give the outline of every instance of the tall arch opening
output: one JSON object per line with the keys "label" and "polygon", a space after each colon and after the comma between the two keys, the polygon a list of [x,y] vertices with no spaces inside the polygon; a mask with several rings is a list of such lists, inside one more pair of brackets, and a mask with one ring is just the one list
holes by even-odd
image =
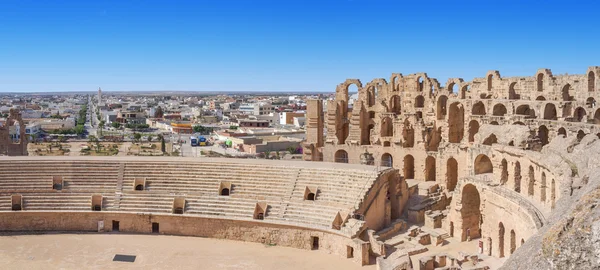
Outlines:
{"label": "tall arch opening", "polygon": [[493,116],[502,116],[506,115],[507,111],[506,107],[502,104],[496,104],[493,108]]}
{"label": "tall arch opening", "polygon": [[592,97],[590,97],[586,99],[586,106],[589,108],[594,108],[596,106],[596,102],[594,98]]}
{"label": "tall arch opening", "polygon": [[551,209],[554,209],[555,205],[556,194],[555,193],[555,179],[552,179],[551,182],[550,198],[551,200]]}
{"label": "tall arch opening", "polygon": [[472,115],[484,115],[486,114],[485,105],[482,103],[484,102],[479,101],[473,105],[472,111]]}
{"label": "tall arch opening", "polygon": [[414,129],[411,124],[408,118],[406,118],[403,125],[403,129],[402,133],[403,139],[403,147],[406,148],[410,148],[414,146]]}
{"label": "tall arch opening", "polygon": [[499,252],[499,257],[502,258],[504,257],[504,240],[505,230],[504,226],[502,222],[499,223],[498,234],[498,242],[499,248],[498,246]]}
{"label": "tall arch opening", "polygon": [[389,137],[393,136],[393,126],[392,119],[389,117],[384,117],[381,123],[381,129],[380,131],[381,137]]}
{"label": "tall arch opening", "polygon": [[479,129],[479,123],[475,120],[473,120],[469,122],[469,135],[468,140],[469,142],[473,142],[475,141],[474,136],[478,133]]}
{"label": "tall arch opening", "polygon": [[434,157],[430,156],[429,155],[426,159],[426,163],[425,180],[428,181],[435,181],[436,179],[436,161]]}
{"label": "tall arch opening", "polygon": [[345,144],[345,140],[346,140],[349,134],[349,124],[347,120],[347,115],[348,109],[345,101],[339,101],[337,106],[338,106],[337,110],[338,114],[336,116],[336,136],[338,140],[338,144]]}
{"label": "tall arch opening", "polygon": [[511,230],[510,235],[510,242],[511,240],[510,247],[510,254],[512,255],[516,249],[516,235],[514,231],[515,230]]}
{"label": "tall arch opening", "polygon": [[541,192],[540,198],[541,202],[545,203],[546,199],[546,177],[545,172],[542,172],[541,179],[541,188],[540,192]]}
{"label": "tall arch opening", "polygon": [[474,169],[475,175],[481,174],[492,173],[493,171],[493,166],[488,156],[483,154],[481,154],[476,157],[474,164]]}
{"label": "tall arch opening", "polygon": [[403,170],[405,179],[414,179],[414,157],[411,155],[406,155],[403,160],[404,166]]}
{"label": "tall arch opening", "polygon": [[570,90],[570,84],[566,84],[565,87],[564,85],[561,92],[563,101],[571,101],[572,99],[572,98],[569,92]]}
{"label": "tall arch opening", "polygon": [[348,154],[346,151],[342,150],[339,150],[335,152],[335,154],[334,158],[336,163],[348,163]]}
{"label": "tall arch opening", "polygon": [[520,193],[521,189],[521,169],[520,162],[517,161],[515,164],[514,173],[514,188],[515,192]]}
{"label": "tall arch opening", "polygon": [[574,120],[578,122],[585,122],[584,119],[585,121],[586,112],[584,108],[580,107],[578,107],[575,111],[574,116]]}
{"label": "tall arch opening", "polygon": [[492,146],[490,145],[497,143],[497,138],[495,134],[490,134],[490,136],[489,136],[485,139],[484,140],[482,143],[484,145]]}
{"label": "tall arch opening", "polygon": [[381,166],[389,167],[393,167],[393,158],[390,153],[386,153],[382,155],[381,160]]}
{"label": "tall arch opening", "polygon": [[520,99],[520,97],[516,92],[515,87],[517,83],[518,82],[512,82],[509,86],[509,99],[512,100]]}
{"label": "tall arch opening", "polygon": [[397,95],[393,95],[390,100],[390,111],[393,113],[397,114],[401,114],[401,101],[399,96]]}
{"label": "tall arch opening", "polygon": [[567,136],[566,129],[561,127],[560,129],[559,127],[558,134],[559,135],[561,135],[566,138]]}
{"label": "tall arch opening", "polygon": [[537,91],[543,91],[544,85],[544,75],[543,73],[539,73],[537,76]]}
{"label": "tall arch opening", "polygon": [[449,93],[455,95],[459,96],[458,95],[459,93],[458,89],[458,85],[455,83],[451,83],[448,88]]}
{"label": "tall arch opening", "polygon": [[466,86],[463,86],[461,90],[460,97],[462,99],[466,99],[467,93],[468,92],[470,92],[470,86],[468,85],[464,85]]}
{"label": "tall arch opening", "polygon": [[424,82],[423,78],[419,76],[417,79],[417,90],[420,92],[422,92],[424,88]]}
{"label": "tall arch opening", "polygon": [[533,166],[530,165],[529,167],[528,176],[529,179],[528,184],[528,195],[530,196],[534,196],[535,182],[535,175]]}
{"label": "tall arch opening", "polygon": [[423,108],[424,106],[425,101],[423,96],[422,95],[418,95],[415,99],[415,108]]}
{"label": "tall arch opening", "polygon": [[544,112],[544,119],[547,120],[557,120],[557,111],[555,105],[551,103],[549,103],[545,105]]}
{"label": "tall arch opening", "polygon": [[464,241],[480,237],[480,222],[481,218],[480,205],[480,196],[478,191],[476,187],[472,184],[468,184],[463,187],[461,200],[462,206],[461,210],[462,226],[462,235],[461,240]]}
{"label": "tall arch opening", "polygon": [[487,81],[487,88],[488,92],[491,92],[492,90],[493,75],[491,73],[489,76],[488,74]]}
{"label": "tall arch opening", "polygon": [[449,111],[448,126],[449,131],[448,134],[450,143],[460,143],[464,135],[464,110],[463,106],[459,102],[455,102],[450,105]]}
{"label": "tall arch opening", "polygon": [[597,109],[594,114],[594,119],[595,123],[598,123],[600,120],[600,109]]}
{"label": "tall arch opening", "polygon": [[538,132],[538,137],[540,140],[543,146],[547,145],[549,142],[549,135],[548,137],[549,132],[548,128],[544,125],[543,125],[539,127]]}
{"label": "tall arch opening", "polygon": [[592,92],[593,91],[595,90],[595,75],[593,71],[590,71],[588,74],[588,91]]}
{"label": "tall arch opening", "polygon": [[458,164],[455,158],[449,158],[447,162],[447,166],[446,170],[447,174],[447,189],[450,191],[454,191],[456,187],[458,179]]}
{"label": "tall arch opening", "polygon": [[531,117],[535,117],[535,111],[532,109],[531,109],[529,105],[521,105],[519,106],[518,106],[515,113],[518,115],[528,116]]}
{"label": "tall arch opening", "polygon": [[508,164],[506,159],[502,159],[501,164],[502,169],[500,183],[502,184],[500,185],[505,185],[507,183],[508,179]]}
{"label": "tall arch opening", "polygon": [[437,119],[440,120],[445,119],[445,118],[447,114],[447,107],[446,109],[447,104],[447,100],[448,98],[444,95],[443,95],[438,98],[437,107],[436,114],[437,112]]}

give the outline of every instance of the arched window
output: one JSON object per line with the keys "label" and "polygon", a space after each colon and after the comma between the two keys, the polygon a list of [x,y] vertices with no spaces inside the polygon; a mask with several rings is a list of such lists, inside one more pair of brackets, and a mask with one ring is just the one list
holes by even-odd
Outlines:
{"label": "arched window", "polygon": [[472,115],[485,115],[486,113],[485,106],[482,102],[478,102],[474,104],[472,110]]}
{"label": "arched window", "polygon": [[595,90],[595,75],[593,71],[590,71],[588,74],[588,91],[592,92],[593,91]]}
{"label": "arched window", "polygon": [[521,189],[521,169],[520,162],[517,161],[515,164],[514,173],[514,188],[515,192],[520,193]]}
{"label": "arched window", "polygon": [[555,105],[551,103],[549,103],[545,105],[544,112],[544,119],[547,120],[557,120],[557,111]]}
{"label": "arched window", "polygon": [[543,73],[539,73],[537,76],[537,91],[543,91],[544,85],[544,75]]}
{"label": "arched window", "polygon": [[415,108],[423,108],[424,106],[424,97],[422,95],[418,95],[415,99]]}
{"label": "arched window", "polygon": [[425,177],[425,181],[435,181],[436,179],[436,161],[434,157],[430,156],[429,155],[426,159],[426,169],[425,173],[426,173]]}
{"label": "arched window", "polygon": [[495,104],[493,108],[493,116],[504,116],[507,112],[507,111],[506,107],[502,104]]}
{"label": "arched window", "polygon": [[489,157],[483,154],[481,154],[476,157],[474,164],[474,167],[475,175],[488,173],[492,173],[493,171],[493,166]]}
{"label": "arched window", "polygon": [[566,84],[562,89],[562,97],[563,101],[571,101],[572,99],[569,92],[570,88],[570,84]]}
{"label": "arched window", "polygon": [[229,196],[229,190],[228,188],[224,188],[221,190],[221,194],[219,195],[224,196]]}
{"label": "arched window", "polygon": [[414,179],[414,159],[412,155],[406,155],[404,158],[404,175],[405,179]]}
{"label": "arched window", "polygon": [[502,170],[501,177],[500,181],[501,185],[505,185],[508,180],[508,164],[506,159],[502,159],[501,164]]}
{"label": "arched window", "polygon": [[346,151],[342,150],[338,150],[335,154],[335,162],[340,163],[348,163],[348,155]]}
{"label": "arched window", "polygon": [[534,196],[535,182],[535,175],[533,166],[529,166],[528,179],[529,177],[528,188],[528,195],[530,196]]}

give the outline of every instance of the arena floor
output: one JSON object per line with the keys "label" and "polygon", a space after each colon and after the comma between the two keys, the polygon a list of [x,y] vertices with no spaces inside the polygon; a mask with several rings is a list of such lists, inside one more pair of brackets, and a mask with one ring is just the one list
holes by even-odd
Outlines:
{"label": "arena floor", "polygon": [[[3,269],[249,269],[291,269],[295,270],[304,269],[366,269],[373,270],[375,266],[361,267],[347,259],[321,252],[235,241],[190,237],[153,235],[101,234],[43,234],[39,235],[0,235],[0,260]],[[135,262],[112,262],[115,254],[136,255]]]}

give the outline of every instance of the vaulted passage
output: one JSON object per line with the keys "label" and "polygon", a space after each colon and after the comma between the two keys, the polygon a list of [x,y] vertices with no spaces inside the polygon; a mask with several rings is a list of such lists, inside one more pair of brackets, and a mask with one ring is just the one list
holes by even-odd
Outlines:
{"label": "vaulted passage", "polygon": [[335,154],[335,162],[340,163],[348,163],[348,155],[346,151],[342,150],[338,150]]}
{"label": "vaulted passage", "polygon": [[544,119],[547,120],[557,120],[557,112],[555,104],[549,103],[545,105],[544,112]]}
{"label": "vaulted passage", "polygon": [[472,110],[472,115],[484,115],[486,114],[485,105],[484,106],[483,102],[478,102],[474,104]]}
{"label": "vaulted passage", "polygon": [[502,104],[496,104],[493,108],[493,115],[496,116],[502,116],[506,115],[507,111],[506,107]]}
{"label": "vaulted passage", "polygon": [[404,173],[405,179],[414,179],[414,158],[412,155],[408,155],[404,157]]}
{"label": "vaulted passage", "polygon": [[498,234],[498,243],[499,247],[498,248],[499,252],[499,256],[500,258],[504,257],[504,242],[505,230],[504,226],[502,222],[499,223]]}
{"label": "vaulted passage", "polygon": [[449,130],[448,135],[450,143],[460,143],[464,135],[464,109],[461,103],[455,102],[450,105],[449,118]]}
{"label": "vaulted passage", "polygon": [[475,136],[479,131],[479,127],[480,127],[479,123],[475,120],[473,120],[469,122],[469,136],[468,141],[470,142],[474,142],[475,140]]}
{"label": "vaulted passage", "polygon": [[428,181],[435,181],[436,179],[436,161],[434,157],[430,156],[429,155],[426,159],[426,171],[425,180]]}
{"label": "vaulted passage", "polygon": [[517,161],[515,164],[514,173],[514,191],[518,193],[520,193],[521,189],[521,169],[520,162]]}
{"label": "vaulted passage", "polygon": [[488,156],[481,154],[480,155],[476,157],[474,164],[475,175],[488,173],[492,173],[493,171],[493,167],[491,161]]}
{"label": "vaulted passage", "polygon": [[470,239],[474,239],[480,237],[479,233],[480,231],[480,220],[481,216],[480,207],[480,196],[478,191],[476,187],[472,184],[468,184],[463,187],[462,194],[462,206],[461,210],[462,226],[463,227],[461,240],[466,241]]}
{"label": "vaulted passage", "polygon": [[458,181],[458,162],[453,158],[449,158],[447,162],[447,177],[446,175],[447,181],[447,189],[450,191],[454,191]]}
{"label": "vaulted passage", "polygon": [[500,181],[501,185],[505,185],[507,183],[508,179],[508,161],[507,163],[506,159],[502,159],[501,164],[501,168],[502,170],[501,175],[501,179]]}

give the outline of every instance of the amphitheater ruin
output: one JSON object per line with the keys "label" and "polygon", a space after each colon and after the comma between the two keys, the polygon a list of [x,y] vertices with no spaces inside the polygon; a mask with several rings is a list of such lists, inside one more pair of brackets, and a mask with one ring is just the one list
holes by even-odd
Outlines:
{"label": "amphitheater ruin", "polygon": [[[600,234],[596,235],[586,217],[600,202],[599,166],[600,142],[600,110],[594,101],[598,96],[600,67],[590,67],[584,75],[553,75],[549,69],[540,69],[531,77],[502,77],[498,71],[489,71],[485,77],[466,82],[461,79],[450,79],[444,87],[424,73],[407,75],[393,74],[390,80],[376,79],[363,86],[359,80],[348,80],[338,86],[333,100],[309,100],[306,119],[307,127],[303,161],[287,161],[205,158],[153,157],[0,157],[0,231],[21,233],[41,232],[113,232],[194,236],[253,242],[328,253],[368,268],[401,270],[416,269],[592,269],[599,265],[586,247],[599,243]],[[358,97],[350,106],[349,89],[352,85],[358,90]],[[576,251],[579,257],[570,256]]]}

